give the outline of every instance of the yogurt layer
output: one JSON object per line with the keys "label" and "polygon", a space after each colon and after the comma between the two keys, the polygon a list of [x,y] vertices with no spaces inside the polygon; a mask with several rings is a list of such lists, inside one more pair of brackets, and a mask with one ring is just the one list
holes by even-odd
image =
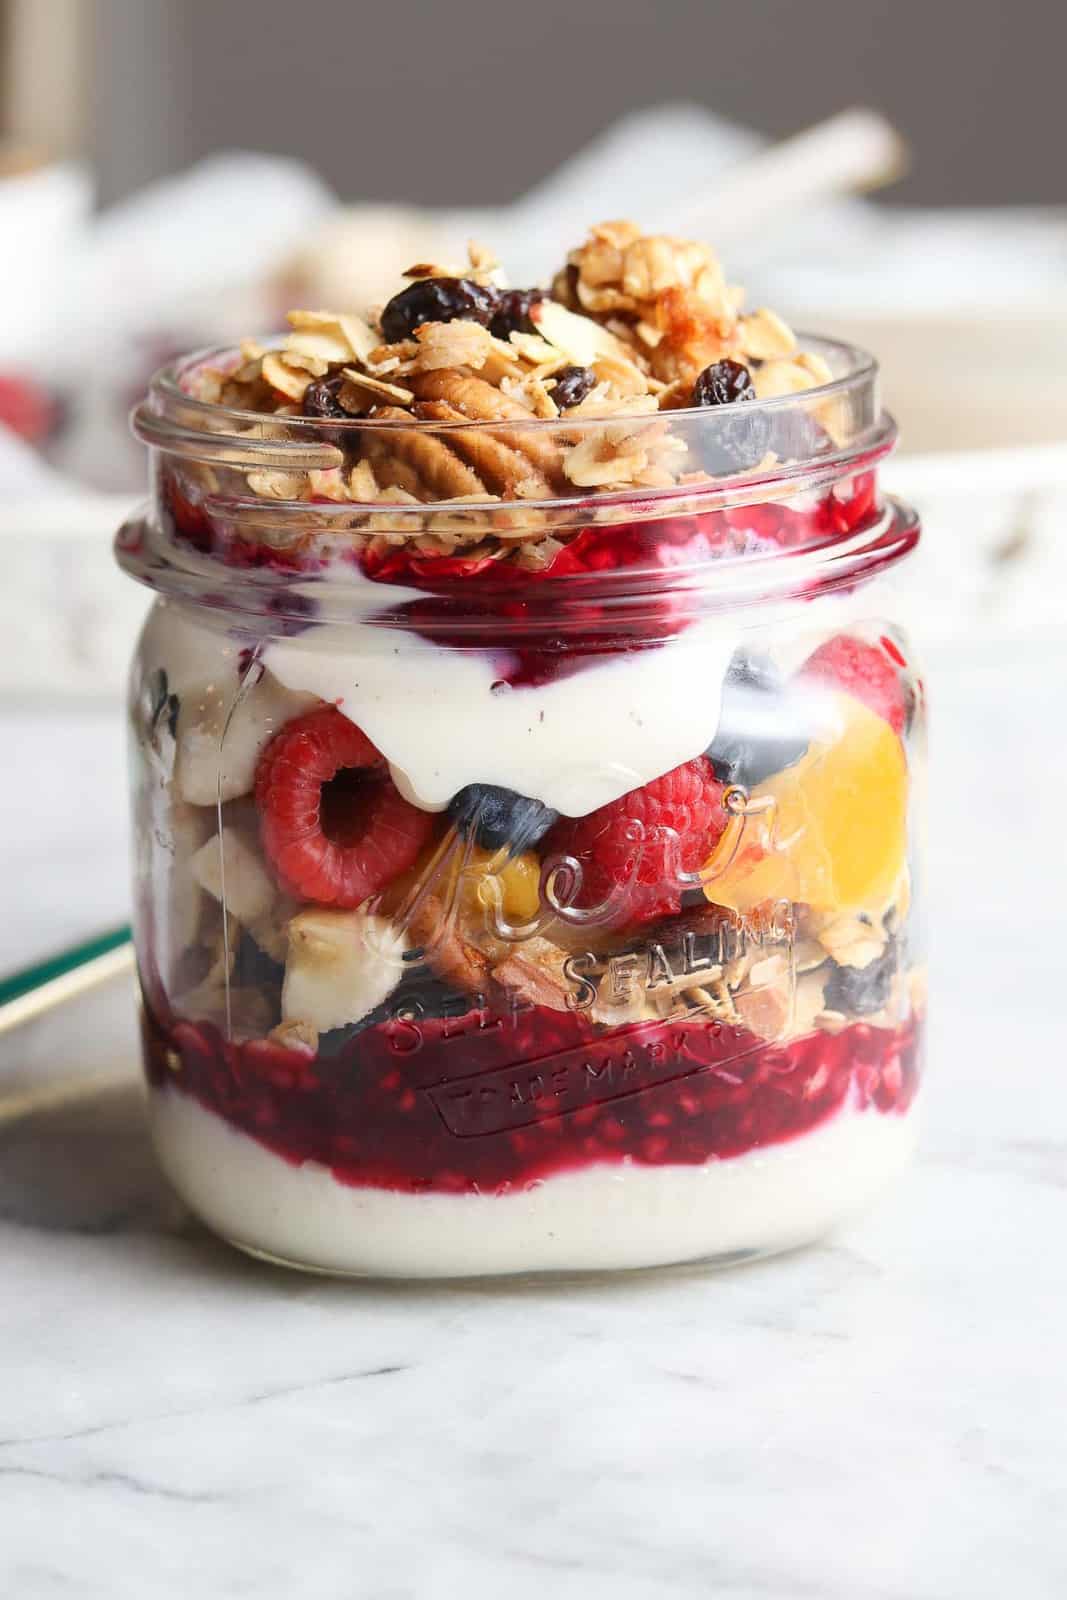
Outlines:
{"label": "yogurt layer", "polygon": [[460,1277],[507,1273],[635,1268],[785,1250],[813,1238],[867,1203],[910,1156],[915,1140],[915,1107],[905,1114],[847,1108],[801,1137],[704,1166],[602,1165],[536,1182],[520,1193],[504,1195],[414,1195],[341,1183],[317,1163],[293,1166],[182,1093],[166,1087],[150,1093],[150,1126],[161,1163],[171,1182],[205,1223],[237,1245],[280,1259],[335,1272],[381,1276]]}
{"label": "yogurt layer", "polygon": [[694,624],[668,643],[592,661],[570,676],[541,685],[512,688],[502,681],[501,659],[488,652],[443,648],[414,634],[357,623],[343,629],[315,629],[268,646],[263,657],[268,670],[289,690],[311,692],[333,703],[364,731],[389,761],[394,780],[405,797],[424,810],[441,811],[461,788],[476,782],[502,785],[572,817],[587,814],[701,754],[711,744],[720,718],[722,681],[739,637],[736,626],[711,618]]}
{"label": "yogurt layer", "polygon": [[[595,659],[572,674],[544,685],[512,687],[502,682],[502,657],[494,652],[448,649],[411,632],[365,620],[309,628],[295,637],[270,642],[260,655],[267,674],[246,684],[238,700],[239,667],[251,640],[191,620],[183,607],[162,603],[152,615],[142,648],[167,671],[168,687],[180,697],[179,780],[186,797],[202,804],[215,803],[220,775],[223,800],[249,791],[257,755],[274,731],[321,700],[336,704],[381,750],[404,797],[426,811],[442,811],[456,792],[472,782],[502,785],[570,816],[585,815],[701,754],[712,742],[719,722],[723,679],[740,635],[735,624],[707,618],[660,645]],[[349,584],[355,613],[365,615],[412,598],[416,591],[363,581]]]}

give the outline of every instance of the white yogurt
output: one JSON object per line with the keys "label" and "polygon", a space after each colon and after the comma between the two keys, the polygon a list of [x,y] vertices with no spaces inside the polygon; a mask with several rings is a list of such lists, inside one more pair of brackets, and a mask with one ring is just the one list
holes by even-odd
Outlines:
{"label": "white yogurt", "polygon": [[[260,655],[268,674],[246,688],[237,706],[238,662],[249,641],[191,619],[183,607],[159,601],[145,629],[143,659],[166,667],[169,688],[181,697],[179,780],[185,797],[202,804],[216,800],[221,733],[224,728],[223,799],[248,791],[258,753],[273,731],[320,700],[336,704],[381,750],[403,795],[424,810],[441,811],[461,788],[476,782],[502,785],[573,817],[586,814],[655,779],[709,748],[718,725],[724,675],[744,630],[727,612],[694,623],[660,646],[591,659],[580,671],[540,687],[507,687],[507,653],[446,648],[402,628],[384,628],[369,620],[380,611],[425,597],[407,586],[382,586],[347,568],[343,593],[350,622],[311,626],[292,638],[274,640]],[[870,596],[823,599],[824,616],[817,630],[806,629],[792,600],[775,612],[774,650],[780,664],[792,671],[824,636],[870,615]]]}
{"label": "white yogurt", "polygon": [[[740,635],[735,625],[719,618],[697,622],[663,645],[592,660],[578,672],[543,686],[514,688],[501,684],[503,656],[436,645],[416,634],[363,621],[315,627],[267,646],[260,658],[268,672],[237,701],[238,663],[248,642],[190,619],[184,608],[163,602],[156,606],[144,635],[144,661],[166,668],[169,689],[181,698],[179,775],[188,797],[204,804],[216,800],[221,730],[225,727],[224,800],[249,790],[257,752],[279,725],[313,706],[312,696],[336,704],[381,750],[403,795],[424,810],[441,811],[461,788],[476,782],[502,785],[573,817],[584,815],[698,756],[710,745],[718,725],[724,675]],[[383,588],[366,580],[352,585],[353,609],[364,614],[414,598],[409,588]]]}
{"label": "white yogurt", "polygon": [[502,1196],[412,1195],[344,1184],[314,1162],[297,1168],[180,1092],[167,1088],[150,1093],[151,1128],[161,1163],[177,1191],[209,1227],[238,1245],[297,1264],[343,1273],[401,1277],[458,1277],[540,1271],[582,1271],[645,1267],[791,1248],[814,1238],[867,1203],[909,1157],[914,1145],[915,1116],[845,1108],[831,1121],[794,1140],[702,1166],[600,1166],[538,1182],[520,1193]]}
{"label": "white yogurt", "polygon": [[576,673],[542,686],[511,688],[501,683],[501,661],[488,653],[447,649],[413,634],[359,623],[340,629],[315,629],[269,646],[263,656],[269,671],[291,690],[309,691],[333,703],[363,730],[385,756],[401,793],[424,810],[442,810],[461,788],[475,782],[502,785],[570,816],[584,815],[698,756],[711,744],[720,718],[722,680],[737,642],[737,629],[717,619],[697,622],[665,645],[592,661]]}

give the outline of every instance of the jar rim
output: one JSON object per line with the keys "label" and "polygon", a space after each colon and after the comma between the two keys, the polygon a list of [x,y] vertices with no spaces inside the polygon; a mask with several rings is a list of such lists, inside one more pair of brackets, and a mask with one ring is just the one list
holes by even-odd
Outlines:
{"label": "jar rim", "polygon": [[[353,430],[383,433],[423,426],[417,418],[353,417],[324,419],[299,415],[280,415],[227,406],[192,396],[182,383],[206,365],[221,366],[240,357],[235,346],[213,346],[190,352],[157,369],[148,382],[147,404],[155,400],[164,408],[175,405],[202,418],[230,419],[236,424],[275,424],[296,429],[296,436]],[[842,368],[829,380],[792,393],[744,401],[732,401],[713,408],[696,406],[678,407],[660,414],[676,421],[743,412],[747,418],[761,413],[776,414],[800,402],[821,404],[877,380],[879,365],[873,353],[853,343],[799,330],[796,335],[798,346]],[[530,417],[433,422],[433,432],[464,433],[549,433],[560,430],[562,419]],[[648,413],[619,411],[607,415],[567,418],[562,423],[569,433],[588,433],[607,424],[647,421]],[[143,438],[145,400],[130,413],[134,433]],[[255,341],[265,349],[280,347],[285,335],[278,334]],[[225,436],[212,428],[213,437]],[[145,442],[159,443],[155,436]]]}
{"label": "jar rim", "polygon": [[[326,419],[246,410],[196,398],[183,385],[198,368],[236,357],[235,347],[204,348],[159,368],[130,417],[133,433],[148,447],[170,457],[236,468],[302,473],[339,467],[344,457],[336,441],[349,433],[384,440],[399,433],[475,441],[550,440],[554,434],[571,445],[593,440],[612,429],[643,429],[665,421],[698,467],[703,456],[740,420],[750,429],[762,419],[781,425],[791,417],[816,418],[830,408],[843,427],[843,436],[789,460],[702,475],[703,482],[674,483],[660,488],[633,485],[615,489],[575,486],[574,492],[511,500],[492,495],[463,497],[464,514],[497,518],[503,509],[560,516],[623,507],[653,515],[683,495],[708,504],[761,494],[775,485],[801,488],[831,481],[855,461],[880,458],[896,444],[896,423],[879,407],[877,358],[863,348],[838,340],[800,333],[804,347],[838,369],[831,380],[797,392],[721,405],[582,417],[428,421],[415,417]],[[453,508],[454,499],[444,496],[410,505],[397,501],[399,515]],[[337,503],[338,513],[381,512],[388,502],[384,498],[371,502],[347,499]],[[307,504],[279,493],[270,502],[279,516]]]}
{"label": "jar rim", "polygon": [[[230,603],[253,610],[286,608],[285,596],[316,564],[302,561],[286,569],[284,551],[298,548],[333,570],[340,553],[341,572],[368,539],[420,553],[430,545],[467,546],[487,538],[500,556],[554,535],[556,547],[593,525],[609,537],[615,525],[740,512],[776,502],[809,507],[863,473],[872,476],[896,440],[895,422],[879,405],[877,360],[866,351],[840,341],[803,336],[805,348],[824,356],[834,376],[801,392],[727,404],[574,418],[440,421],[417,417],[327,419],[240,410],[187,394],[189,375],[227,355],[221,349],[195,352],[159,370],[131,419],[135,433],[151,448],[164,512],[120,533],[117,554],[131,576],[169,593],[211,593],[212,574],[227,570]],[[446,495],[432,479],[425,500],[385,486],[376,500],[350,499],[314,484],[311,474],[346,464],[346,451],[329,441],[349,429],[387,443],[390,434],[466,436],[474,456],[476,437],[493,447],[539,436],[569,447],[591,435],[605,438],[613,427],[636,436],[654,428],[678,445],[681,463],[643,483],[620,476],[611,487],[558,473],[551,498],[493,493],[483,476],[484,494]],[[723,551],[704,571],[636,573],[632,599],[651,583],[692,591],[708,584],[738,603],[737,578],[768,592],[802,580],[835,585],[850,571],[859,576],[915,542],[899,514],[882,509],[864,535],[843,527],[831,512],[800,548],[765,548],[765,540]],[[213,543],[192,546],[168,533],[167,502],[171,480],[189,495],[234,554],[232,565]],[[760,461],[734,469],[726,453],[732,436],[784,442],[763,447]],[[469,580],[452,575],[447,558],[426,580],[446,593]],[[541,579],[532,566],[519,575],[527,593]],[[582,581],[562,574],[550,580],[561,599],[560,579],[571,589]],[[751,418],[768,417],[767,432],[748,433]],[[342,613],[346,584],[329,587]],[[605,592],[612,586],[606,574],[587,574]]]}

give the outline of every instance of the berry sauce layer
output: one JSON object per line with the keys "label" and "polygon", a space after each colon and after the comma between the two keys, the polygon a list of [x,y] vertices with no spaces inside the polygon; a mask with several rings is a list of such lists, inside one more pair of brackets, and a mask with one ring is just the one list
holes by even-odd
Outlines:
{"label": "berry sauce layer", "polygon": [[692,1165],[739,1155],[798,1138],[851,1105],[869,1115],[905,1113],[917,1089],[921,1031],[915,1018],[894,1029],[856,1022],[835,1035],[819,1032],[781,1045],[767,1045],[743,1029],[705,1022],[658,1022],[607,1030],[574,1016],[534,1006],[512,1019],[477,1010],[449,1019],[387,1021],[364,1028],[333,1055],[288,1049],[273,1041],[228,1042],[211,1023],[144,1021],[149,1080],[156,1089],[184,1092],[290,1163],[319,1162],[341,1183],[416,1193],[505,1193],[545,1178],[599,1164]]}

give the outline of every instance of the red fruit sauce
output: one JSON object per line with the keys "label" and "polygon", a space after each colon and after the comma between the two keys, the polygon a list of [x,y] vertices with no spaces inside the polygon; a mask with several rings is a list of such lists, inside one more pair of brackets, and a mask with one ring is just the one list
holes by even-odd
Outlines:
{"label": "red fruit sauce", "polygon": [[856,1022],[837,1035],[815,1033],[785,1045],[765,1044],[743,1029],[705,1020],[671,1020],[605,1030],[574,1014],[532,1007],[506,1016],[479,1009],[454,1018],[390,1021],[364,1028],[331,1057],[290,1050],[266,1040],[228,1044],[212,1024],[144,1018],[149,1079],[157,1089],[186,1093],[294,1165],[310,1160],[328,1167],[341,1182],[407,1192],[496,1193],[595,1164],[697,1164],[789,1140],[830,1119],[849,1098],[868,1115],[904,1112],[916,1093],[920,1050],[919,1026],[913,1018],[895,1030]]}
{"label": "red fruit sauce", "polygon": [[[363,552],[359,562],[365,575],[380,583],[423,588],[438,593],[483,587],[489,595],[506,585],[528,590],[546,580],[623,572],[645,572],[654,583],[655,572],[678,567],[695,569],[719,559],[810,547],[860,530],[878,520],[875,473],[868,471],[855,473],[846,492],[829,492],[805,506],[771,503],[625,522],[591,524],[570,537],[546,569],[530,574],[488,555],[427,556],[410,545]],[[323,565],[320,552],[285,551],[236,536],[230,517],[212,515],[173,469],[165,475],[162,496],[174,536],[200,552],[212,554],[229,566],[316,571]]]}

